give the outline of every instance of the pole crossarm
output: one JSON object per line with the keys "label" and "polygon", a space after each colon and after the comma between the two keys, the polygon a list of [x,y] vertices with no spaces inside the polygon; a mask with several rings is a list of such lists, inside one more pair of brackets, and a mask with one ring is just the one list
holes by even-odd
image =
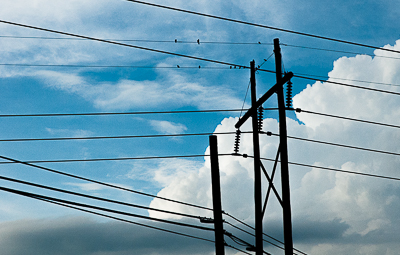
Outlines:
{"label": "pole crossarm", "polygon": [[254,112],[255,111],[267,100],[275,93],[277,92],[278,88],[282,86],[287,82],[293,77],[293,73],[291,72],[287,72],[289,73],[285,73],[285,74],[279,82],[278,82],[265,93],[255,104],[255,106],[251,107],[244,115],[243,117],[239,119],[239,121],[235,124],[235,128],[239,128],[245,123],[247,119],[251,117]]}

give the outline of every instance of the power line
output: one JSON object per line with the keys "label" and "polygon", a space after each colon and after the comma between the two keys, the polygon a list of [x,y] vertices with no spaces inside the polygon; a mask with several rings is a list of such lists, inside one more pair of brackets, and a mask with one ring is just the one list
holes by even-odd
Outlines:
{"label": "power line", "polygon": [[307,33],[291,30],[279,28],[276,27],[263,25],[239,20],[233,19],[202,13],[181,9],[163,5],[156,4],[135,0],[128,0],[126,1],[142,4],[165,9],[192,14],[206,17],[216,19],[237,23],[253,26],[274,30],[299,35],[320,39],[325,40],[352,45],[369,48],[382,50],[391,52],[400,53],[400,51],[393,50],[370,45],[353,42],[344,40],[338,39]]}
{"label": "power line", "polygon": [[[175,114],[198,113],[207,113],[230,112],[239,112],[243,109],[216,109],[214,110],[192,110],[170,111],[147,111],[139,112],[141,111],[131,112],[105,112],[83,113],[59,113],[25,114],[0,114],[0,118],[19,117],[58,117],[81,116],[91,116],[114,115],[135,115],[170,114]],[[278,108],[264,108],[267,110],[275,110]]]}
{"label": "power line", "polygon": [[[124,42],[143,42],[158,43],[191,44],[215,44],[238,45],[273,45],[273,43],[265,43],[260,41],[254,42],[235,42],[213,41],[201,41],[200,39],[197,41],[184,41],[176,39],[174,40],[160,40],[138,39],[119,39],[101,38],[102,40],[106,40]],[[24,36],[0,35],[0,38],[4,38],[27,39],[32,39],[65,40],[88,40],[86,39],[73,38],[57,37],[50,37],[28,36]]]}
{"label": "power line", "polygon": [[21,161],[7,157],[3,156],[0,156],[0,158],[9,161],[32,167],[39,169],[57,174],[58,174],[85,181],[101,185],[108,187],[125,191],[141,195],[159,199],[184,205],[189,206],[196,208],[201,209],[212,211],[212,209],[210,208],[189,203],[171,199],[154,195],[126,188],[103,182],[75,175],[60,171],[45,167]]}
{"label": "power line", "polygon": [[[53,141],[76,140],[87,140],[110,139],[122,139],[145,138],[151,138],[174,137],[182,137],[195,136],[218,135],[224,135],[235,134],[235,132],[216,132],[214,133],[199,133],[177,134],[168,134],[146,135],[134,135],[112,136],[103,136],[81,137],[69,137],[47,138],[16,138],[4,139],[0,139],[0,142],[21,142],[42,141]],[[240,133],[247,133],[250,131],[246,132],[244,131]]]}
{"label": "power line", "polygon": [[[146,66],[124,65],[79,65],[57,64],[32,64],[10,63],[0,63],[0,66],[11,66],[34,67],[55,67],[78,68],[124,68],[147,69],[196,69],[219,70],[243,70],[241,69],[224,67],[190,66],[181,66],[183,65],[175,66]],[[328,79],[333,79],[347,81],[359,82],[363,83],[383,85],[394,86],[400,86],[399,84],[395,84],[378,82],[351,79],[332,77],[316,75],[311,74],[297,73],[299,75],[313,77],[318,77]],[[376,56],[378,57],[387,58],[384,56]],[[389,58],[391,57],[386,57]]]}
{"label": "power line", "polygon": [[312,114],[328,117],[336,118],[341,119],[359,122],[382,126],[396,128],[400,128],[400,126],[398,125],[389,124],[378,122],[369,121],[365,120],[340,116],[329,114],[322,113],[304,110],[303,110],[299,108],[294,109],[290,108],[287,108],[287,110],[294,110],[298,113],[303,113],[301,112]]}
{"label": "power line", "polygon": [[157,230],[169,233],[187,237],[196,239],[210,242],[214,243],[214,241],[199,237],[182,233],[161,228],[148,225],[120,218],[100,213],[84,209],[69,205],[53,201],[47,200],[37,197],[30,197],[33,198],[46,202],[62,206],[76,210],[77,210],[104,217],[132,224]]}
{"label": "power line", "polygon": [[[307,76],[295,74],[293,74],[293,77],[307,80],[318,81],[320,82],[333,84],[337,85],[350,87],[354,88],[367,90],[377,92],[391,94],[396,95],[400,95],[400,92],[397,92],[384,90],[361,86],[338,82],[309,77]],[[257,71],[260,71],[270,73],[276,73],[275,71],[264,69],[257,69]]]}
{"label": "power line", "polygon": [[281,43],[280,45],[290,47],[300,48],[305,49],[315,50],[332,52],[349,54],[358,55],[365,55],[373,57],[383,58],[396,59],[400,59],[400,58],[397,57],[383,56],[371,54],[369,54],[358,52],[345,51],[337,50],[322,48],[313,47],[305,46],[294,45]]}
{"label": "power line", "polygon": [[[188,158],[205,157],[209,157],[210,155],[199,154],[197,155],[183,155],[161,156],[155,156],[133,157],[125,157],[107,158],[103,158],[81,159],[72,159],[50,160],[38,160],[24,161],[4,162],[0,162],[0,166],[2,164],[20,164],[24,163],[28,164],[47,163],[63,163],[84,162],[89,162],[110,161],[116,161],[137,160],[148,160],[161,159],[182,158]],[[230,154],[219,154],[219,156],[228,156],[232,154]],[[5,157],[1,156],[0,157],[5,159]]]}
{"label": "power line", "polygon": [[[316,143],[341,147],[354,149],[367,151],[391,155],[400,156],[400,153],[391,152],[379,150],[372,149],[360,147],[353,146],[335,143],[328,142],[315,140],[297,137],[291,136],[287,136],[288,138],[298,140]],[[271,132],[265,132],[261,131],[260,133],[267,134],[265,135],[272,136],[279,136],[279,134],[275,134]]]}
{"label": "power line", "polygon": [[169,224],[192,228],[201,230],[212,231],[215,229],[206,227],[200,226],[179,222],[168,220],[151,217],[142,215],[125,212],[91,205],[85,204],[57,198],[53,197],[45,196],[33,193],[2,187],[0,187],[0,190],[16,194],[23,196],[34,198],[34,199],[39,198],[45,201],[47,200],[70,205],[87,208],[97,210],[104,211],[110,213],[122,215],[132,217],[140,218],[153,221],[156,221]]}
{"label": "power line", "polygon": [[87,198],[100,201],[112,203],[126,206],[155,211],[163,213],[176,215],[184,217],[199,219],[203,218],[204,217],[170,211],[143,206],[130,203],[123,202],[115,200],[108,199],[95,196],[88,195],[80,193],[57,188],[38,184],[21,180],[11,178],[3,176],[0,176],[0,179],[7,181],[26,185],[35,187],[63,193]]}
{"label": "power line", "polygon": [[[226,221],[223,222],[230,226],[239,230],[254,237],[255,237],[255,234],[249,232],[245,230],[230,223]],[[283,249],[285,248],[281,247],[280,246],[266,240],[263,240],[263,241],[268,243],[280,249],[285,250]]]}
{"label": "power line", "polygon": [[77,68],[126,68],[147,69],[193,69],[224,70],[242,70],[240,69],[234,69],[226,67],[219,67],[195,66],[180,66],[182,65],[176,66],[145,66],[123,65],[80,65],[58,64],[31,64],[11,63],[0,63],[0,66],[11,66],[32,67],[56,67]]}
{"label": "power line", "polygon": [[300,73],[296,73],[296,74],[305,76],[316,77],[327,79],[333,79],[337,80],[350,81],[363,83],[374,84],[380,85],[395,86],[400,86],[399,84],[395,84],[379,82],[369,81],[362,80],[350,79],[334,77],[326,76],[317,75],[309,74]]}
{"label": "power line", "polygon": [[[305,76],[294,74],[293,77],[310,80],[324,82],[322,83],[327,83],[344,86],[361,89],[377,92],[385,93],[390,94],[396,95],[400,95],[400,93],[398,92],[384,90],[367,87],[363,87],[361,86],[344,83],[337,82],[333,81],[319,79]],[[259,71],[265,71],[261,69],[260,69]],[[270,72],[269,70],[266,71]]]}
{"label": "power line", "polygon": [[[222,213],[228,216],[238,222],[247,227],[253,229],[251,230],[255,230],[255,228],[248,224],[229,214],[229,213],[224,212]],[[281,241],[267,234],[263,233],[263,235],[283,245],[285,244]],[[252,235],[254,235],[250,233],[229,223],[225,221],[225,223],[226,223],[247,233]],[[296,251],[304,255],[308,255],[307,254],[295,248],[292,248]],[[277,246],[271,242],[264,239],[262,240],[272,245]]]}
{"label": "power line", "polygon": [[236,66],[240,68],[249,68],[249,67],[221,61],[214,60],[198,57],[182,54],[176,53],[160,50],[144,47],[128,44],[118,42],[114,41],[110,41],[102,39],[86,36],[70,33],[54,30],[44,28],[40,27],[34,26],[18,23],[2,20],[0,20],[0,24],[1,23],[32,29],[42,31],[58,34],[79,38],[95,41],[112,44],[122,46],[138,49],[159,53],[180,57],[182,57],[196,60],[209,62],[219,64],[231,66]]}
{"label": "power line", "polygon": [[[323,169],[324,170],[339,172],[351,174],[359,175],[377,178],[393,180],[398,181],[400,181],[400,178],[387,176],[371,174],[358,172],[347,170],[338,169],[325,167],[318,166],[305,164],[301,163],[292,162],[288,162],[289,164],[294,165],[311,168]],[[249,157],[250,158],[255,158],[252,156],[250,156],[246,154],[231,154],[234,156],[242,156],[245,158]],[[260,158],[263,160],[275,162],[275,159],[264,158]]]}
{"label": "power line", "polygon": [[0,187],[0,191],[1,190],[23,196],[34,198],[34,199],[39,198],[42,200],[47,201],[45,200],[54,201],[60,203],[81,207],[97,210],[104,211],[110,213],[122,215],[132,217],[140,218],[153,221],[156,221],[169,224],[192,228],[201,230],[212,231],[215,229],[206,227],[200,226],[179,222],[168,220],[151,217],[142,215],[125,212],[91,205],[85,204],[57,198],[36,194],[13,189],[2,187]]}

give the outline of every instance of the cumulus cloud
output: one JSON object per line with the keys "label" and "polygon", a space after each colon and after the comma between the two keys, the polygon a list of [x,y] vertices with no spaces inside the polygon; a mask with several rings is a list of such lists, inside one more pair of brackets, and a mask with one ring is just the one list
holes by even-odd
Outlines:
{"label": "cumulus cloud", "polygon": [[[292,197],[293,222],[296,244],[307,252],[319,254],[328,254],[335,250],[337,254],[393,254],[398,248],[398,241],[394,240],[392,235],[396,232],[400,217],[392,212],[399,209],[400,185],[395,181],[327,171],[316,168],[307,168],[290,165],[290,170]],[[397,96],[317,82],[309,86],[293,98],[294,106],[307,110],[398,125],[400,105]],[[302,113],[296,115],[301,123],[288,119],[288,134],[292,136],[396,152],[400,152],[397,143],[400,137],[397,129],[366,124]],[[289,139],[289,161],[379,175],[398,176],[399,159],[394,156],[302,142]],[[239,157],[220,157],[221,182],[223,210],[249,222],[253,221],[252,191],[253,187],[252,160]],[[357,56],[350,58],[344,57],[335,61],[333,70],[329,73],[330,77],[358,80],[372,80],[376,82],[400,84],[399,62],[391,59],[365,56]],[[206,157],[205,164],[199,170],[171,178],[159,195],[211,206],[209,161]],[[281,219],[280,207],[272,202],[268,207],[265,222],[265,227],[279,236],[277,224]],[[261,136],[261,157],[274,158],[278,141],[272,137]],[[232,153],[234,140],[232,136],[218,136],[220,153]],[[233,131],[237,119],[227,118],[216,128],[216,132]],[[240,152],[252,155],[251,136],[242,135]],[[163,208],[164,206],[181,211],[192,212],[194,210],[154,200],[150,206]],[[266,118],[264,122],[264,130],[276,132],[278,124],[276,120]],[[400,91],[396,86],[384,87],[374,84],[369,85],[357,83],[359,85],[395,91]],[[395,45],[384,47],[400,50],[400,40]],[[364,248],[369,241],[372,249]],[[264,162],[269,170],[272,166]],[[375,54],[383,54],[378,49]],[[279,176],[275,185],[279,186]],[[314,232],[315,236],[309,236],[310,232]],[[243,129],[251,129],[248,125]]]}

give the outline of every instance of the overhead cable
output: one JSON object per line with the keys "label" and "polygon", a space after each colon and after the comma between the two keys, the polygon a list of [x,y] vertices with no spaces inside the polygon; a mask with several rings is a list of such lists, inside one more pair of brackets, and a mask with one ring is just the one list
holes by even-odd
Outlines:
{"label": "overhead cable", "polygon": [[[151,138],[174,137],[182,137],[195,136],[218,135],[224,135],[235,134],[235,132],[216,132],[212,133],[204,133],[172,134],[168,134],[146,135],[133,135],[113,136],[109,136],[75,137],[67,137],[45,138],[18,138],[0,139],[0,142],[20,142],[41,141],[53,141],[76,140],[87,140],[110,139],[122,139],[145,138]],[[251,131],[245,131],[241,133],[248,133]]]}
{"label": "overhead cable", "polygon": [[161,231],[169,233],[187,237],[205,241],[214,243],[214,241],[212,240],[207,239],[186,234],[175,231],[165,229],[149,225],[136,222],[104,214],[84,209],[70,205],[49,200],[37,197],[33,197],[27,196],[28,197],[50,203],[69,208],[76,210],[77,210],[92,214],[99,216],[105,217],[111,219],[117,220],[123,222],[132,224],[144,227]]}
{"label": "overhead cable", "polygon": [[289,110],[293,110],[297,112],[298,113],[303,113],[301,112],[312,114],[328,117],[336,118],[341,119],[359,122],[382,126],[396,128],[400,128],[400,126],[398,125],[389,124],[378,122],[376,122],[365,120],[340,116],[329,114],[322,113],[311,111],[304,110],[300,108],[293,109],[291,108],[286,109]]}
{"label": "overhead cable", "polygon": [[159,199],[184,205],[206,210],[212,211],[212,209],[207,207],[197,205],[189,203],[171,199],[142,192],[126,188],[111,184],[87,178],[72,174],[37,165],[21,161],[7,157],[3,156],[0,156],[0,158],[9,161],[32,167],[39,169],[57,174],[58,174],[85,181],[101,185],[108,187],[125,191],[141,195]]}
{"label": "overhead cable", "polygon": [[[103,158],[81,159],[67,159],[45,160],[40,160],[18,161],[8,161],[0,162],[0,166],[2,164],[27,164],[50,163],[65,163],[84,162],[88,162],[111,161],[115,161],[138,160],[148,160],[161,159],[184,158],[209,157],[211,155],[198,154],[196,155],[181,155],[159,156],[154,156],[132,157],[125,157],[107,158]],[[232,154],[230,154],[217,154],[220,156],[228,156]],[[0,157],[1,158],[9,160],[8,158],[1,156]]]}
{"label": "overhead cable", "polygon": [[[243,221],[242,221],[228,213],[224,212],[222,213],[224,214],[238,222],[247,227],[253,229],[251,230],[255,230],[255,228],[248,224]],[[263,233],[263,236],[265,236],[283,245],[285,243],[267,234]],[[295,248],[292,248],[296,251],[304,255],[308,255],[307,254]],[[263,241],[275,246],[277,246],[271,242],[264,239],[263,240]],[[236,227],[234,227],[240,229],[240,230],[250,234],[252,235],[254,235],[240,228]],[[232,226],[234,225],[227,222],[226,223]]]}
{"label": "overhead cable", "polygon": [[1,23],[32,29],[42,31],[53,33],[79,38],[95,41],[111,44],[128,47],[138,49],[159,53],[180,57],[182,57],[196,60],[209,62],[214,63],[231,66],[236,66],[240,68],[249,68],[249,67],[221,61],[214,60],[198,57],[182,54],[176,53],[155,49],[144,47],[128,44],[118,42],[114,41],[110,41],[92,37],[81,35],[65,32],[34,26],[18,23],[2,20],[0,20],[0,24]]}
{"label": "overhead cable", "polygon": [[[26,114],[0,114],[0,118],[19,117],[60,117],[81,116],[92,116],[115,115],[142,115],[165,114],[176,114],[199,113],[205,113],[228,112],[239,112],[243,109],[216,109],[214,110],[188,110],[166,111],[151,111],[119,112],[105,112],[83,113],[48,113]],[[265,108],[265,110],[276,110],[279,108]]]}
{"label": "overhead cable", "polygon": [[358,55],[365,55],[373,57],[383,58],[396,59],[400,59],[400,58],[396,57],[386,56],[377,55],[373,54],[369,54],[358,52],[354,52],[337,50],[322,48],[313,47],[303,46],[294,45],[282,43],[280,45],[289,47],[293,47],[306,49],[315,50],[332,52],[349,54]]}
{"label": "overhead cable", "polygon": [[222,20],[237,23],[258,27],[289,33],[294,34],[315,38],[325,40],[332,41],[340,43],[352,45],[368,48],[377,49],[391,52],[400,53],[400,51],[385,48],[359,43],[338,39],[307,33],[291,30],[279,28],[271,26],[242,21],[240,20],[227,18],[208,14],[176,8],[168,6],[162,5],[146,2],[135,0],[125,0],[127,1],[147,5],[159,8],[167,9],[175,11],[187,13],[210,18]]}
{"label": "overhead cable", "polygon": [[[379,150],[372,149],[361,147],[347,145],[335,143],[328,142],[315,140],[291,136],[287,136],[287,138],[292,139],[304,141],[309,142],[318,143],[328,145],[336,146],[341,147],[354,149],[367,151],[391,155],[400,156],[400,153],[391,152]],[[259,133],[266,134],[269,136],[279,136],[279,134],[275,134],[271,132],[267,132],[262,131]]]}
{"label": "overhead cable", "polygon": [[[293,162],[288,162],[288,164],[293,165],[311,168],[313,168],[331,171],[346,173],[350,174],[359,175],[377,178],[384,179],[399,181],[400,181],[400,178],[373,174],[358,172],[353,171],[349,170],[338,169],[326,167],[319,166],[306,164]],[[242,156],[245,158],[250,157],[248,158],[253,158],[255,157],[245,154],[230,154],[233,156]],[[266,161],[270,161],[275,162],[275,159],[265,158],[259,158]]]}
{"label": "overhead cable", "polygon": [[46,201],[54,201],[60,203],[91,209],[108,212],[109,213],[117,214],[126,216],[139,218],[154,221],[175,225],[197,229],[202,230],[211,231],[215,230],[212,228],[194,225],[175,221],[168,220],[152,217],[136,214],[106,208],[102,207],[85,204],[53,197],[45,196],[37,194],[8,188],[4,187],[0,187],[0,189],[7,192],[16,194],[36,199],[40,199]]}
{"label": "overhead cable", "polygon": [[204,217],[187,214],[176,212],[165,210],[149,207],[124,202],[120,201],[103,198],[95,196],[88,195],[76,192],[66,190],[34,183],[16,179],[3,176],[0,176],[0,179],[7,181],[26,185],[44,189],[72,195],[91,199],[110,203],[116,204],[143,209],[160,212],[163,213],[176,215],[184,217],[199,219],[203,218]]}
{"label": "overhead cable", "polygon": [[193,69],[222,70],[242,70],[240,69],[234,68],[234,69],[227,67],[219,67],[195,66],[181,66],[183,65],[175,66],[145,66],[123,65],[82,65],[60,64],[32,64],[10,63],[0,63],[0,66],[9,66],[32,67],[55,67],[78,68],[126,68],[149,69]]}
{"label": "overhead cable", "polygon": [[[212,41],[201,41],[200,39],[197,41],[185,41],[176,39],[174,40],[161,40],[139,39],[120,39],[100,38],[103,40],[122,42],[142,42],[159,43],[163,43],[186,44],[215,44],[238,45],[273,45],[273,43],[265,43],[260,41],[254,42],[234,42]],[[4,38],[27,39],[32,39],[65,40],[88,40],[86,39],[73,38],[65,37],[50,37],[28,36],[22,36],[4,35],[0,35],[0,38]]]}

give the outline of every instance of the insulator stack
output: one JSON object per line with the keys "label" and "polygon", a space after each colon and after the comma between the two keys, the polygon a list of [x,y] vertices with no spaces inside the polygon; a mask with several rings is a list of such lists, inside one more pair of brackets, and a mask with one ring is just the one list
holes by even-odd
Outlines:
{"label": "insulator stack", "polygon": [[289,80],[287,84],[287,88],[286,103],[286,107],[291,108],[292,108],[292,82]]}
{"label": "insulator stack", "polygon": [[259,132],[262,131],[263,121],[263,109],[264,109],[262,106],[258,108],[258,130]]}
{"label": "insulator stack", "polygon": [[239,153],[240,139],[241,132],[238,128],[236,131],[236,134],[234,148],[234,153],[237,154]]}

